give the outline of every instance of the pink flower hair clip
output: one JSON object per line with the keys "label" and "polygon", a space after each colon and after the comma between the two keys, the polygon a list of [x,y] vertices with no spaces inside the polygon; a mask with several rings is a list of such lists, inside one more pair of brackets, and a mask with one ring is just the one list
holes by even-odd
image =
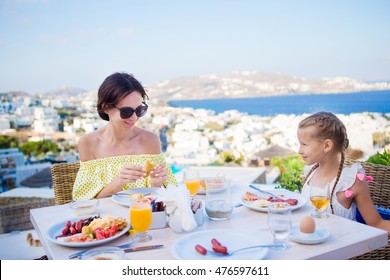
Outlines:
{"label": "pink flower hair clip", "polygon": [[344,193],[345,197],[348,198],[352,196],[353,195],[353,191],[349,190],[346,190]]}
{"label": "pink flower hair clip", "polygon": [[301,175],[300,176],[301,179],[306,179],[307,176],[303,174]]}
{"label": "pink flower hair clip", "polygon": [[362,180],[367,179],[365,180],[369,182],[373,181],[373,177],[372,176],[368,176],[363,173],[359,173],[355,176],[361,181],[364,181]]}

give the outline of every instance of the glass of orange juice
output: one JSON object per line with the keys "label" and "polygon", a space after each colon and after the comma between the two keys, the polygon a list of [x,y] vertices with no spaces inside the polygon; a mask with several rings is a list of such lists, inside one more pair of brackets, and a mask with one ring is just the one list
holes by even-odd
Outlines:
{"label": "glass of orange juice", "polygon": [[315,212],[311,214],[312,217],[319,218],[327,218],[330,216],[328,212],[326,210],[330,202],[330,188],[329,183],[321,183],[323,184],[310,185],[310,200],[315,209]]}
{"label": "glass of orange juice", "polygon": [[140,242],[145,242],[151,240],[152,238],[147,232],[151,225],[152,221],[152,208],[150,202],[140,201],[136,201],[130,205],[130,220],[132,228],[136,232],[135,237],[140,239],[139,243]]}
{"label": "glass of orange juice", "polygon": [[191,198],[192,197],[196,195],[199,190],[201,182],[200,181],[199,173],[197,170],[191,169],[186,169],[188,170],[184,170],[183,180],[186,186],[190,193]]}

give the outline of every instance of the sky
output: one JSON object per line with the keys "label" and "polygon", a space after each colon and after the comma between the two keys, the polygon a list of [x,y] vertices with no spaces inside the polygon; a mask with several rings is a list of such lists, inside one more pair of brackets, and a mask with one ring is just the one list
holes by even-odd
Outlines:
{"label": "sky", "polygon": [[325,77],[344,76],[363,81],[390,81],[390,0],[329,0],[325,1],[303,0],[181,0],[114,0],[108,1],[88,0],[0,0],[0,92],[23,91],[34,94],[69,86],[89,90],[96,90],[107,76],[115,72],[130,72],[145,85],[183,76],[203,76],[213,74],[225,74],[235,71],[277,72],[295,76],[319,79]]}

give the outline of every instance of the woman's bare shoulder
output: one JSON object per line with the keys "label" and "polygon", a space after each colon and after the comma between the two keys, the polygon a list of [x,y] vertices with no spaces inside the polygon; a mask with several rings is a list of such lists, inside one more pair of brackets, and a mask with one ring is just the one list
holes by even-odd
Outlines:
{"label": "woman's bare shoulder", "polygon": [[90,144],[96,143],[99,136],[99,132],[98,131],[94,131],[94,132],[89,133],[83,136],[79,139],[79,145],[82,144],[82,145],[85,144],[91,145]]}
{"label": "woman's bare shoulder", "polygon": [[161,153],[161,143],[159,137],[156,133],[140,128],[139,134],[142,141],[144,147],[145,153],[152,154],[157,154]]}
{"label": "woman's bare shoulder", "polygon": [[95,151],[98,144],[99,132],[95,131],[85,135],[79,139],[78,145],[78,149],[81,162],[82,161],[86,161],[94,159],[94,151]]}

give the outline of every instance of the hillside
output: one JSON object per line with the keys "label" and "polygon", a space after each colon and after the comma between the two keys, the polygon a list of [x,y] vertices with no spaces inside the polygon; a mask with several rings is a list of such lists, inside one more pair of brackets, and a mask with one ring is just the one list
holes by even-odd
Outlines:
{"label": "hillside", "polygon": [[352,92],[390,89],[390,83],[382,82],[376,82],[370,83],[357,81],[347,77],[339,77],[325,78],[318,80],[291,76],[279,73],[239,72],[235,72],[223,75],[212,75],[200,77],[180,77],[154,84],[146,86],[151,97],[164,101],[175,100],[180,100],[218,98],[234,98],[253,97],[283,95],[302,94],[333,93]]}

